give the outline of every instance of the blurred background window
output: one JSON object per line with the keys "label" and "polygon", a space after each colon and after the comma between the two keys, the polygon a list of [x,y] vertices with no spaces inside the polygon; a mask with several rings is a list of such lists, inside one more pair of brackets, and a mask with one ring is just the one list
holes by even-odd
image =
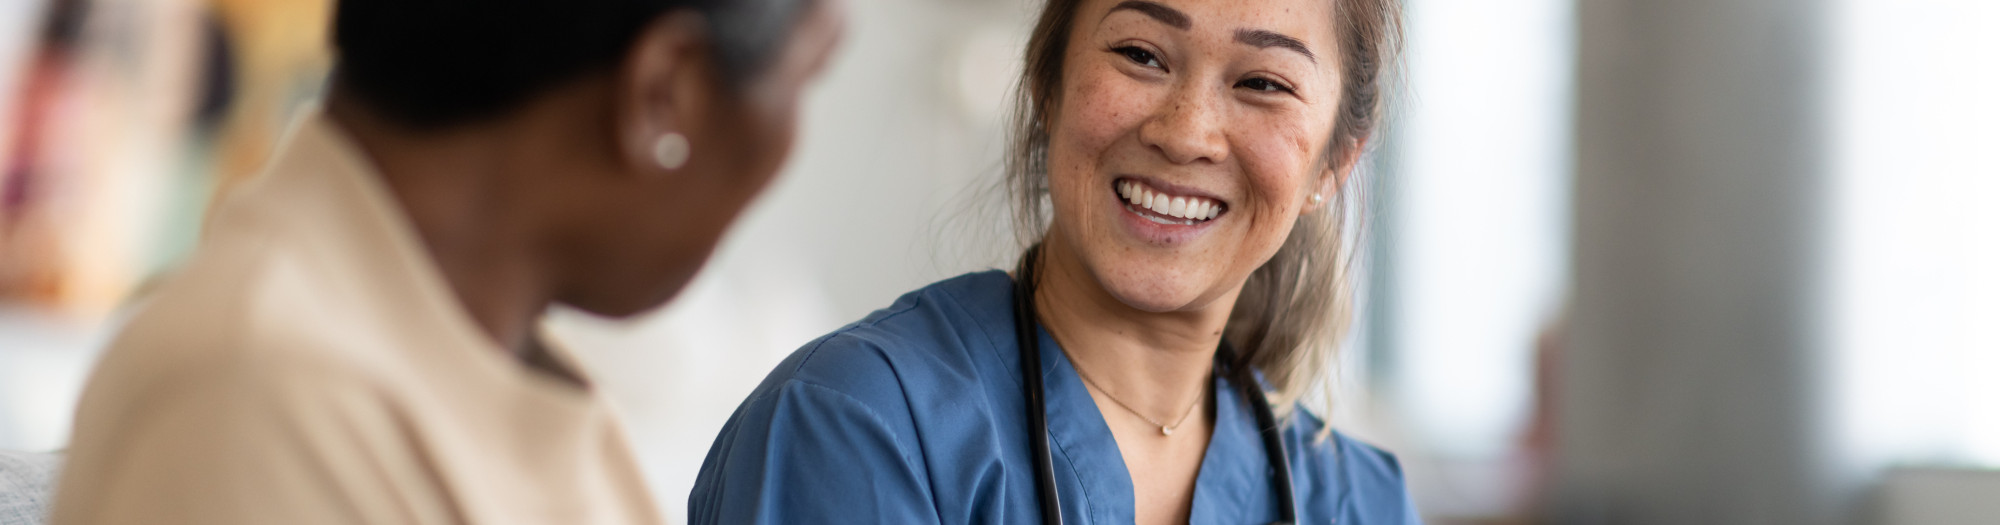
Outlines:
{"label": "blurred background window", "polygon": [[1835,179],[1832,258],[1834,275],[1830,340],[1838,357],[1836,392],[1843,451],[1853,467],[1869,468],[1886,463],[2000,466],[2000,29],[2000,2],[1981,0],[1846,0],[1836,3],[1832,97]]}
{"label": "blurred background window", "polygon": [[1573,77],[1573,7],[1568,0],[1407,0],[1407,90],[1399,97],[1383,153],[1375,239],[1377,274],[1369,308],[1372,371],[1377,372],[1379,425],[1406,453],[1412,486],[1429,515],[1440,517],[1506,516],[1524,510],[1528,469],[1521,449],[1534,408],[1534,354],[1540,333],[1560,316],[1567,281],[1571,86]]}

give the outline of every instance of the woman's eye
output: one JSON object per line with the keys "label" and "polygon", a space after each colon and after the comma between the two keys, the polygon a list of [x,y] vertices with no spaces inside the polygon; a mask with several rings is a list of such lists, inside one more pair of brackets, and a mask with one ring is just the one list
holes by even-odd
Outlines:
{"label": "woman's eye", "polygon": [[1149,67],[1159,68],[1163,67],[1157,57],[1152,53],[1141,48],[1130,46],[1115,48],[1114,52],[1118,53],[1130,60],[1136,63]]}
{"label": "woman's eye", "polygon": [[1236,86],[1262,92],[1284,92],[1288,93],[1292,91],[1290,88],[1276,82],[1263,78],[1250,78],[1239,82]]}

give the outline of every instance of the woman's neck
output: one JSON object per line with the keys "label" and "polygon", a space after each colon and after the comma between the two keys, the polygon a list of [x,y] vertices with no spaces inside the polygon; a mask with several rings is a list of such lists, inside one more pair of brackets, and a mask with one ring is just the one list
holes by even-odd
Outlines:
{"label": "woman's neck", "polygon": [[326,105],[329,116],[342,126],[371,160],[451,291],[481,331],[504,349],[520,358],[531,357],[535,347],[530,340],[536,320],[550,302],[550,274],[533,247],[533,227],[516,192],[505,186],[510,178],[501,172],[512,159],[495,159],[494,134],[468,133],[433,136],[411,135],[339,97],[335,97]]}
{"label": "woman's neck", "polygon": [[1204,396],[1212,371],[1214,356],[1234,300],[1234,294],[1214,302],[1216,306],[1190,311],[1151,312],[1134,309],[1110,294],[1070,248],[1052,232],[1042,248],[1035,299],[1039,320],[1059,343],[1077,369],[1101,390],[1144,416],[1170,425]]}

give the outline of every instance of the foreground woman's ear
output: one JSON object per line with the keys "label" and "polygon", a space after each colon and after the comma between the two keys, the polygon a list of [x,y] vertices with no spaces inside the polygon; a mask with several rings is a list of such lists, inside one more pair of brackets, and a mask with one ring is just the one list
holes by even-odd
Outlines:
{"label": "foreground woman's ear", "polygon": [[706,26],[701,15],[686,9],[665,15],[642,29],[626,59],[615,71],[614,87],[616,91],[614,111],[618,135],[625,138],[622,156],[631,172],[658,175],[684,167],[689,161],[700,132],[692,127],[706,118],[705,110],[712,106],[720,80],[710,57]]}

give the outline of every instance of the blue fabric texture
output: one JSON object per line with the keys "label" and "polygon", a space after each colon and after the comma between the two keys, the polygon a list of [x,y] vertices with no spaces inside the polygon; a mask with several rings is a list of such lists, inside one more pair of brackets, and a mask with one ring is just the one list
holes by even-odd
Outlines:
{"label": "blue fabric texture", "polygon": [[47,454],[11,451],[0,451],[0,525],[40,525],[45,522],[53,499],[54,482],[59,466],[59,457],[53,454]]}
{"label": "blue fabric texture", "polygon": [[[1039,517],[1012,310],[1012,279],[1003,272],[989,271],[953,278],[907,294],[891,306],[800,348],[764,380],[729,420],[707,456],[688,502],[691,523],[1034,523]],[[1040,333],[1049,439],[1066,524],[1114,524],[1134,521],[1132,483],[1111,432],[1061,348],[1044,332]],[[1395,456],[1337,433],[1328,439],[1315,439],[1324,423],[1301,409],[1284,427],[1302,524],[1399,525],[1419,523]],[[1197,478],[1190,522],[1201,524],[1265,524],[1279,516],[1268,463],[1250,406],[1235,389],[1218,383],[1215,428]]]}

